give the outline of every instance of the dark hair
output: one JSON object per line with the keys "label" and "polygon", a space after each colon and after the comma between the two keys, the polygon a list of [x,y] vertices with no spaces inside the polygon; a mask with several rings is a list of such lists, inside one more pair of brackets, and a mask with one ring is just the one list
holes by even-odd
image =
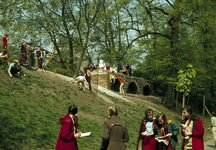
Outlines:
{"label": "dark hair", "polygon": [[148,114],[152,112],[153,115],[153,110],[151,109],[147,109],[145,112],[145,120],[148,120],[147,115],[148,117]]}
{"label": "dark hair", "polygon": [[73,117],[74,121],[74,125],[77,129],[79,125],[78,120],[77,114],[78,110],[77,106],[73,105],[72,105],[69,107],[68,114],[70,114],[74,115],[74,119]]}
{"label": "dark hair", "polygon": [[[162,127],[166,128],[168,125],[168,119],[167,119],[165,114],[161,113],[159,113],[156,118],[156,125],[158,128],[162,128]],[[164,121],[164,125],[159,124],[158,119],[160,119],[160,118]]]}
{"label": "dark hair", "polygon": [[115,106],[110,106],[108,109],[109,115],[110,117],[114,115],[117,116],[118,116],[118,114],[117,107]]}
{"label": "dark hair", "polygon": [[189,114],[189,117],[184,119],[183,122],[184,124],[188,119],[192,120],[196,120],[196,117],[193,113],[192,108],[189,106],[185,106],[182,110],[183,112],[184,108]]}
{"label": "dark hair", "polygon": [[214,116],[215,116],[215,112],[211,112],[211,115]]}

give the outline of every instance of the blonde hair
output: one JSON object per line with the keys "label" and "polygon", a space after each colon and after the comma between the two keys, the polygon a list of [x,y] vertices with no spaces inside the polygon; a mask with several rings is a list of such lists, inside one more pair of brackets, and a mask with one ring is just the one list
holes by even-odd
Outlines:
{"label": "blonde hair", "polygon": [[27,44],[27,42],[25,41],[22,42]]}
{"label": "blonde hair", "polygon": [[6,33],[5,32],[4,36],[8,36],[10,34]]}
{"label": "blonde hair", "polygon": [[108,112],[110,117],[114,115],[117,116],[118,114],[117,107],[115,106],[111,106],[108,108]]}
{"label": "blonde hair", "polygon": [[18,60],[14,60],[14,63],[18,63]]}

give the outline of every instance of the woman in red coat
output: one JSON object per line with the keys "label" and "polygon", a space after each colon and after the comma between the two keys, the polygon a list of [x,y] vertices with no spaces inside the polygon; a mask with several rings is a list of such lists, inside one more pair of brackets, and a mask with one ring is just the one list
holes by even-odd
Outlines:
{"label": "woman in red coat", "polygon": [[77,133],[78,121],[78,119],[77,114],[78,110],[77,106],[73,105],[69,107],[68,114],[63,118],[59,119],[62,125],[57,142],[55,150],[78,150],[78,148],[76,138],[79,138],[81,134],[82,133]]}
{"label": "woman in red coat", "polygon": [[182,142],[182,146],[181,149],[184,150],[204,150],[203,135],[204,137],[204,130],[203,126],[202,121],[193,114],[192,109],[190,106],[185,106],[183,109],[183,115],[185,118],[182,122],[182,136],[184,137]]}

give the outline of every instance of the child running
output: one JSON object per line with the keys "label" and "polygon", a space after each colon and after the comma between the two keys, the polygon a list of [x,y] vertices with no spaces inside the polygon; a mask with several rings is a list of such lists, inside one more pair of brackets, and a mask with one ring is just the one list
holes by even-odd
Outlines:
{"label": "child running", "polygon": [[182,122],[182,133],[181,131],[183,138],[184,136],[182,143],[182,150],[204,150],[204,146],[203,141],[204,130],[203,126],[202,121],[193,114],[192,109],[190,106],[185,106],[183,109],[183,115],[185,118]]}
{"label": "child running", "polygon": [[138,136],[138,141],[137,150],[155,150],[156,146],[155,148],[155,137],[154,139],[155,131],[155,126],[153,122],[154,122],[153,119],[153,110],[151,109],[147,109],[145,112],[145,118],[142,119],[144,120],[142,120]]}
{"label": "child running", "polygon": [[171,120],[168,120],[165,115],[166,114],[160,113],[159,113],[156,118],[156,122],[157,134],[155,139],[157,142],[157,150],[175,150],[175,148],[178,143],[178,141],[177,136],[179,132],[179,128],[177,124]]}

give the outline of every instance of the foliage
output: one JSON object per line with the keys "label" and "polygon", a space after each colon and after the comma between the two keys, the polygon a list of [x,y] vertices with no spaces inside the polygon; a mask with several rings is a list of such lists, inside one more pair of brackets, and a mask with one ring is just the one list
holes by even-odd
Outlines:
{"label": "foliage", "polygon": [[189,63],[184,71],[183,70],[179,70],[178,75],[178,79],[179,79],[177,83],[176,82],[177,87],[176,85],[176,90],[183,93],[187,96],[188,96],[190,91],[191,91],[191,85],[194,83],[190,80],[196,76],[196,71],[194,70],[192,65],[190,64]]}

